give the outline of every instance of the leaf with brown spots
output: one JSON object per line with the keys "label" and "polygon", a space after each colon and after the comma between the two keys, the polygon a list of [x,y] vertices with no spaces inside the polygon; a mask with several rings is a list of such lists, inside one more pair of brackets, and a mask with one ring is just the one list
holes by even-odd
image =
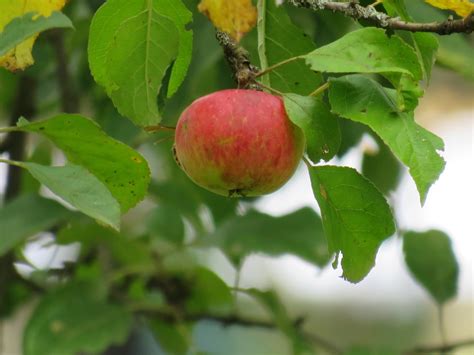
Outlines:
{"label": "leaf with brown spots", "polygon": [[62,114],[46,120],[30,123],[23,119],[19,122],[19,130],[39,133],[50,139],[58,147],[63,150],[66,156],[71,163],[84,167],[105,184],[116,200],[120,203],[121,211],[125,212],[135,205],[145,197],[150,179],[150,172],[146,160],[137,152],[128,146],[106,135],[95,122],[81,115]]}
{"label": "leaf with brown spots", "polygon": [[[63,16],[57,19],[51,19],[50,24],[46,23],[45,19],[52,17],[53,12],[61,10],[64,6],[67,0],[38,0],[34,1],[22,0],[2,0],[0,3],[0,36],[7,36],[13,40],[8,43],[0,43],[0,53],[4,48],[6,53],[0,56],[0,65],[12,71],[24,69],[34,63],[32,55],[32,49],[39,32],[48,28],[55,27],[67,27],[71,26],[70,22]],[[30,33],[35,26],[35,21],[39,31],[34,31]],[[16,43],[13,48],[6,44]],[[18,44],[17,38],[24,39]],[[45,22],[42,29],[41,21]],[[30,38],[25,34],[31,34]]]}

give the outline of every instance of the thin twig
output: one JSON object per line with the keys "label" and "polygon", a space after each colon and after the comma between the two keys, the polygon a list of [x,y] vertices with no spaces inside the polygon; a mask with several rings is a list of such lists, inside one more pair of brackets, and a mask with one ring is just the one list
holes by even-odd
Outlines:
{"label": "thin twig", "polygon": [[449,344],[440,345],[432,346],[418,346],[412,349],[405,352],[406,355],[418,354],[429,353],[442,353],[451,352],[456,349],[463,347],[474,346],[474,339],[468,339],[460,341],[456,342],[453,342]]}
{"label": "thin twig", "polygon": [[310,94],[308,95],[311,96],[316,97],[329,88],[330,85],[329,82],[326,82],[315,90]]}
{"label": "thin twig", "polygon": [[269,66],[268,61],[266,54],[266,44],[265,40],[266,34],[266,0],[258,0],[257,6],[258,12],[257,30],[258,36],[258,53],[260,61],[261,73],[259,73],[255,76],[264,75],[261,79],[264,85],[270,86],[270,79],[268,75],[265,75]]}
{"label": "thin twig", "polygon": [[79,106],[79,99],[73,87],[73,83],[68,66],[69,62],[68,54],[64,45],[64,33],[62,29],[54,29],[49,34],[50,42],[54,50],[56,59],[56,69],[58,85],[60,89],[61,105],[63,112],[70,113],[78,112]]}
{"label": "thin twig", "polygon": [[294,56],[296,57],[292,57],[280,62],[270,66],[263,70],[259,72],[255,75],[255,77],[259,77],[271,72],[272,71],[282,66],[297,60],[303,58],[303,56]]}
{"label": "thin twig", "polygon": [[[256,327],[270,329],[276,329],[277,327],[275,323],[260,320],[252,319],[247,319],[232,315],[228,316],[202,315],[198,315],[196,316],[191,316],[196,320],[207,320],[219,322],[225,326],[236,325],[241,326]],[[306,331],[302,331],[302,335],[306,338],[311,341],[316,345],[326,350],[330,353],[338,355],[344,352],[335,345],[323,338],[318,335]]]}
{"label": "thin twig", "polygon": [[471,33],[474,29],[474,13],[462,19],[449,19],[443,22],[420,23],[404,21],[397,17],[391,17],[384,13],[378,11],[372,6],[361,6],[356,1],[352,0],[348,2],[337,2],[325,0],[287,0],[290,4],[296,7],[307,8],[317,11],[322,10],[330,10],[341,13],[356,20],[362,19],[369,21],[377,27],[395,30],[403,30],[413,32],[429,32],[436,33],[440,35],[448,35],[454,33]]}
{"label": "thin twig", "polygon": [[160,125],[147,126],[143,129],[148,132],[169,131],[173,131],[173,133],[176,129],[175,127],[169,126],[165,126],[160,124]]}
{"label": "thin twig", "polygon": [[[179,312],[175,309],[170,307],[164,308],[161,306],[157,307],[156,305],[143,303],[137,303],[127,307],[132,311],[142,313],[146,315],[155,315],[160,317],[167,321],[173,322],[182,321],[214,321],[226,326],[236,326],[255,327],[267,329],[278,329],[278,327],[275,323],[268,321],[256,319],[243,318],[234,314],[230,315],[196,314],[186,314]],[[317,345],[330,353],[338,355],[343,353],[343,351],[327,340],[315,334],[305,331],[301,331],[303,336]],[[299,323],[299,318],[298,320],[294,323]]]}
{"label": "thin twig", "polygon": [[271,92],[280,96],[281,96],[285,95],[281,92],[264,84],[260,82],[256,82],[260,87],[265,89]]}

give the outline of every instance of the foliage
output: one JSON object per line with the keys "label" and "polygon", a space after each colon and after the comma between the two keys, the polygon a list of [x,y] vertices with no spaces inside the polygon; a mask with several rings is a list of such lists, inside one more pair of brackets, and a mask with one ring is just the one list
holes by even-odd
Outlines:
{"label": "foliage", "polygon": [[39,33],[47,29],[58,27],[72,27],[71,23],[67,17],[57,11],[61,10],[64,7],[66,0],[41,0],[37,1],[17,0],[7,0],[2,3],[2,10],[0,14],[0,31],[2,34],[2,41],[0,41],[0,66],[3,66],[10,70],[23,69],[30,65],[34,62],[31,52],[35,41]]}
{"label": "foliage", "polygon": [[438,8],[442,9],[446,9],[453,10],[458,15],[463,17],[467,16],[474,11],[474,4],[468,0],[426,0],[427,3]]}
{"label": "foliage", "polygon": [[233,38],[238,41],[256,25],[257,19],[257,10],[250,0],[202,0],[198,6],[199,11],[206,15],[210,20],[218,29],[227,33]]}
{"label": "foliage", "polygon": [[440,304],[442,304],[451,298],[454,297],[457,291],[458,265],[451,246],[451,242],[448,236],[444,233],[438,230],[431,230],[422,233],[416,232],[408,232],[404,234],[404,250],[406,263],[409,269],[414,276],[429,292],[434,299]]}
{"label": "foliage", "polygon": [[[276,329],[284,335],[293,354],[307,354],[322,349],[336,353],[344,351],[306,332],[275,291],[241,288],[238,276],[247,257],[258,254],[273,258],[290,254],[320,269],[331,263],[342,268],[342,277],[352,283],[362,282],[374,266],[379,246],[391,236],[402,235],[406,266],[415,279],[440,306],[455,297],[459,270],[448,236],[440,231],[417,232],[396,230],[396,221],[387,197],[396,187],[406,166],[424,204],[429,190],[444,169],[443,140],[416,123],[415,110],[430,79],[435,60],[472,79],[472,49],[463,34],[440,38],[430,34],[385,30],[355,23],[337,14],[301,10],[269,0],[250,1],[188,0],[121,0],[70,2],[61,13],[64,0],[7,1],[0,4],[0,63],[14,73],[0,70],[0,131],[6,138],[0,142],[0,163],[8,163],[15,180],[8,180],[0,215],[0,316],[7,316],[27,301],[37,300],[22,338],[25,355],[100,353],[112,346],[120,346],[143,327],[152,334],[157,353],[176,354],[199,353],[195,333],[207,320],[221,324]],[[233,86],[224,54],[215,41],[213,25],[234,35],[246,49],[255,68],[254,84],[282,97],[289,119],[303,130],[307,145],[304,159],[319,213],[307,206],[282,216],[270,216],[258,210],[258,198],[230,199],[211,194],[190,182],[174,161],[172,149],[173,127],[183,109],[201,95]],[[76,260],[54,268],[36,268],[23,252],[42,239],[45,232],[54,236],[54,245],[80,247]],[[381,9],[408,22],[433,14],[434,21],[447,15],[425,4],[405,6],[405,1],[385,0]],[[363,152],[362,172],[335,164],[350,149],[356,146],[363,135],[372,135],[378,149]],[[203,257],[215,252],[229,260],[229,266],[237,275],[234,285]],[[435,6],[452,9],[464,17],[466,2],[428,1]],[[252,305],[248,318],[238,313],[242,294]],[[355,344],[347,353],[374,353],[369,345]],[[34,271],[21,275],[15,271],[15,262],[29,267]],[[35,41],[39,33],[53,29]]]}

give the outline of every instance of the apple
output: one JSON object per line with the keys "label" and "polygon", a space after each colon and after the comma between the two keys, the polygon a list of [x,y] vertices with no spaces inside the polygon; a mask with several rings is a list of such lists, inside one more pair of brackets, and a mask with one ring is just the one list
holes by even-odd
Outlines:
{"label": "apple", "polygon": [[203,188],[223,196],[256,196],[271,193],[285,184],[294,173],[303,155],[305,142],[303,132],[290,121],[286,113],[282,99],[269,93],[253,90],[231,89],[216,92],[198,99],[185,109],[179,119],[176,127],[174,152],[177,162],[190,179]]}

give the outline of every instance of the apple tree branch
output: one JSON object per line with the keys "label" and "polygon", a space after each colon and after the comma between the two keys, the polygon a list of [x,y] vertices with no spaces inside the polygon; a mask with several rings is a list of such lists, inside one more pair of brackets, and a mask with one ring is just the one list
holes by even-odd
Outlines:
{"label": "apple tree branch", "polygon": [[440,35],[448,35],[454,33],[471,33],[474,29],[474,14],[472,13],[468,16],[462,19],[449,19],[443,22],[434,22],[426,23],[408,22],[404,21],[397,17],[391,17],[384,13],[376,10],[375,7],[370,5],[365,7],[358,4],[358,1],[352,0],[348,2],[339,2],[324,0],[288,0],[288,3],[296,7],[307,8],[314,11],[325,10],[329,10],[341,13],[356,20],[367,20],[377,27],[394,30],[403,30],[413,32],[429,32],[436,33]]}

